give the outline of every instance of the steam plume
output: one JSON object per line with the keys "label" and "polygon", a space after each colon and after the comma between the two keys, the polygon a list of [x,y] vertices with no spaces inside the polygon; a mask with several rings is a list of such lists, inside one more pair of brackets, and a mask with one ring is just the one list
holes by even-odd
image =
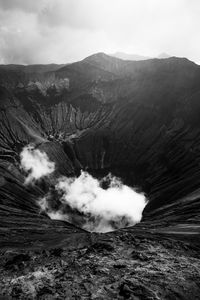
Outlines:
{"label": "steam plume", "polygon": [[67,204],[72,208],[77,210],[88,216],[88,220],[83,227],[87,230],[105,232],[118,228],[133,225],[141,220],[143,210],[146,204],[146,200],[144,195],[138,193],[131,188],[125,185],[117,178],[110,175],[110,176],[105,179],[110,181],[107,189],[103,189],[101,186],[101,182],[94,178],[86,172],[82,172],[78,178],[61,178],[56,186],[57,191],[63,191],[62,201]]}
{"label": "steam plume", "polygon": [[45,152],[41,152],[39,149],[35,149],[33,145],[32,145],[25,146],[20,155],[21,161],[21,166],[25,171],[29,172],[29,173],[25,181],[26,185],[52,173],[55,169],[55,165],[53,162],[49,161],[47,154]]}
{"label": "steam plume", "polygon": [[[135,191],[134,189],[122,183],[119,178],[114,177],[110,174],[101,180],[96,179],[86,172],[82,171],[80,177],[68,177],[52,178],[49,190],[45,196],[37,202],[42,210],[46,212],[51,219],[61,219],[75,224],[89,231],[104,232],[111,231],[120,228],[134,225],[140,221],[142,216],[142,212],[147,202],[144,195]],[[29,173],[25,181],[26,184],[32,183],[44,176],[47,176],[55,170],[55,164],[49,160],[47,154],[29,145],[22,150],[21,155],[21,165],[23,169]],[[106,189],[102,187],[106,185]]]}

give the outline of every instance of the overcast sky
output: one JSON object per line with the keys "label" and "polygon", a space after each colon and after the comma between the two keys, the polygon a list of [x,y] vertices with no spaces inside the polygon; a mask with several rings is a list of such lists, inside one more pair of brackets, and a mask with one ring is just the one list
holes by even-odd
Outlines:
{"label": "overcast sky", "polygon": [[149,56],[155,56],[162,52],[166,52],[171,55],[186,57],[200,64],[200,0],[0,0],[0,63],[20,63],[24,64],[43,63],[65,63],[79,60],[91,54],[98,52],[112,53],[118,51]]}

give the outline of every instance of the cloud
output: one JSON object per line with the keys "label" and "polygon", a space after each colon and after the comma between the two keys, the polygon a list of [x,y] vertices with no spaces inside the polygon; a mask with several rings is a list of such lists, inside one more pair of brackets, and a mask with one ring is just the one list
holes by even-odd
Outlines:
{"label": "cloud", "polygon": [[[86,29],[93,30],[96,26],[99,18],[96,18],[96,14],[88,14],[88,8],[95,9],[95,4],[94,6],[95,1],[91,3],[91,0],[83,0],[79,1],[78,6],[76,1],[72,0],[59,0],[59,6],[57,1],[49,1],[48,5],[43,9],[42,9],[38,15],[38,19],[41,24],[51,27],[56,27],[65,26],[70,27],[76,29]],[[98,1],[95,2],[98,4]]]}
{"label": "cloud", "polygon": [[45,152],[41,152],[39,149],[35,149],[33,145],[29,145],[23,149],[20,155],[21,161],[21,166],[25,171],[29,173],[25,181],[25,184],[29,184],[38,180],[45,176],[47,176],[54,172],[55,168],[55,164],[53,162],[49,161],[47,154]]}
{"label": "cloud", "polygon": [[21,10],[29,13],[34,12],[36,12],[40,10],[46,5],[48,0],[37,0],[33,1],[27,0],[0,0],[0,6],[2,10],[6,10],[10,11],[15,10]]}
{"label": "cloud", "polygon": [[5,63],[48,63],[52,62],[63,63],[79,60],[93,53],[101,51],[108,53],[112,53],[118,51],[123,51],[129,53],[137,53],[143,55],[153,56],[157,55],[161,52],[167,52],[172,55],[180,56],[184,56],[195,61],[199,62],[200,45],[197,28],[200,26],[200,4],[199,0],[188,1],[184,0],[108,0],[81,0],[77,1],[73,0],[0,0],[0,60]]}

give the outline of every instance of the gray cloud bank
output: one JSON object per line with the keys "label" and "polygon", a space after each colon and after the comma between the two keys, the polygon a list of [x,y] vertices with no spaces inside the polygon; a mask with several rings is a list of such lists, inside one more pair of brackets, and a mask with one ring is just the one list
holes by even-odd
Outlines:
{"label": "gray cloud bank", "polygon": [[81,59],[93,53],[101,51],[108,53],[112,53],[119,51],[130,53],[137,53],[141,55],[155,56],[162,52],[166,52],[172,55],[187,57],[199,63],[200,44],[199,40],[198,31],[200,27],[200,1],[198,0],[119,0],[34,0],[0,0],[0,63],[20,63],[24,64],[39,63],[65,63]]}

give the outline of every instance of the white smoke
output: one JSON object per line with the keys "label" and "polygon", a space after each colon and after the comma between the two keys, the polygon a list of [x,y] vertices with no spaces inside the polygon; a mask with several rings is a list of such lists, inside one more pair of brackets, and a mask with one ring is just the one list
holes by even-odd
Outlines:
{"label": "white smoke", "polygon": [[38,205],[40,206],[41,212],[46,212],[48,216],[52,219],[57,220],[61,220],[70,221],[67,214],[64,215],[62,212],[63,211],[56,210],[58,211],[53,211],[50,206],[48,202],[48,197],[46,196],[44,197],[40,199],[39,198]]}
{"label": "white smoke", "polygon": [[[64,220],[80,226],[88,231],[103,232],[108,232],[120,228],[134,225],[140,221],[142,217],[142,212],[147,202],[144,194],[136,192],[133,188],[123,184],[119,179],[111,175],[106,176],[101,180],[96,179],[86,172],[82,171],[80,177],[68,177],[52,178],[51,183],[51,187],[45,197],[38,201],[41,211],[45,211],[51,219],[55,219]],[[55,164],[50,161],[46,153],[34,148],[31,144],[23,149],[20,155],[21,159],[21,167],[29,173],[25,181],[27,185],[39,179],[52,173],[55,169]],[[102,187],[106,185],[106,189]]]}
{"label": "white smoke", "polygon": [[35,149],[33,145],[29,145],[25,147],[24,147],[20,155],[21,161],[21,165],[22,169],[23,169],[29,173],[25,181],[26,184],[29,184],[45,176],[47,176],[53,172],[54,172],[55,168],[55,164],[53,162],[49,161],[49,159],[46,153],[39,150],[40,149]]}
{"label": "white smoke", "polygon": [[71,208],[76,209],[87,216],[91,216],[93,218],[88,218],[88,222],[84,226],[84,228],[90,231],[105,232],[118,228],[133,225],[141,221],[142,216],[142,212],[147,202],[144,195],[136,192],[135,190],[123,184],[118,178],[111,176],[105,180],[110,180],[108,188],[104,190],[101,186],[102,181],[99,181],[86,172],[82,172],[78,178],[61,178],[56,186],[57,191],[63,191],[62,201],[68,204]]}

